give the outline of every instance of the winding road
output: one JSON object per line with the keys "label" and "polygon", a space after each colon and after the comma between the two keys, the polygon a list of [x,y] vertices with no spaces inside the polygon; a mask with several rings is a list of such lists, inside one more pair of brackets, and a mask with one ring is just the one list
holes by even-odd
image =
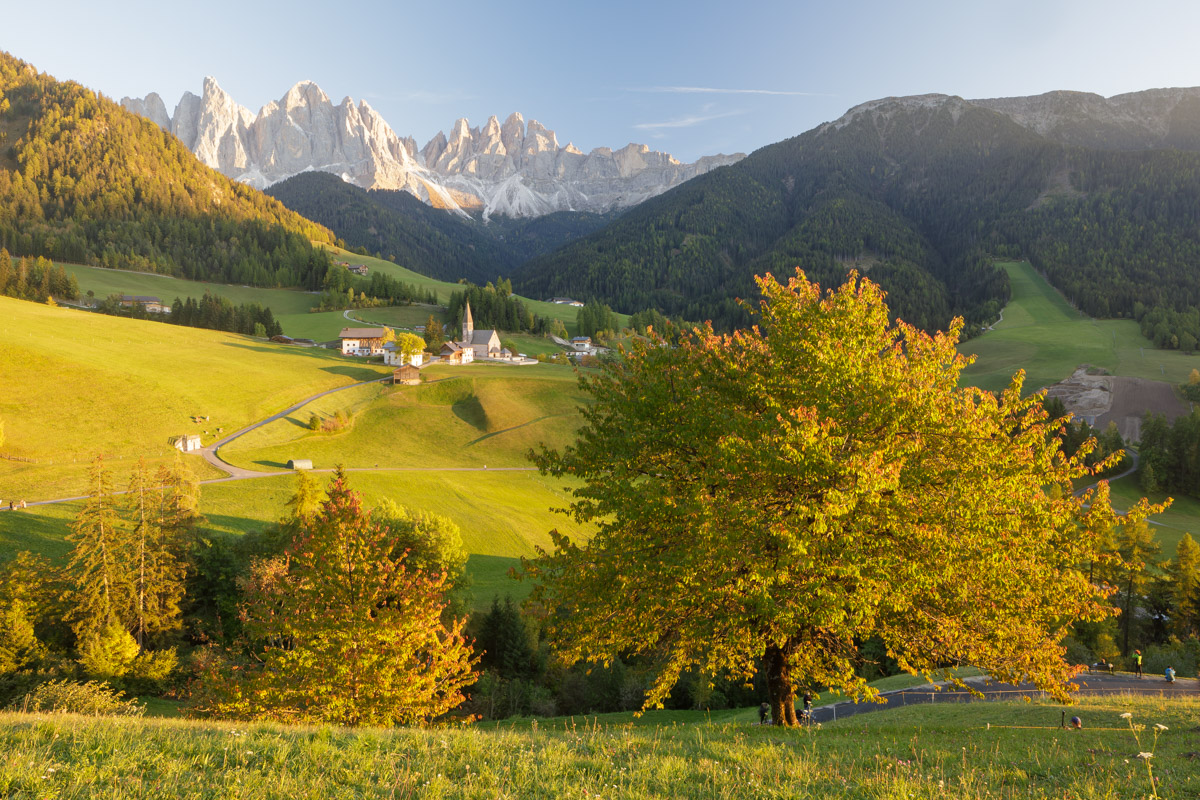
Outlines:
{"label": "winding road", "polygon": [[[194,452],[219,471],[226,473],[226,477],[203,480],[198,483],[205,485],[244,480],[287,477],[295,474],[294,470],[278,471],[258,471],[236,466],[220,458],[218,449],[255,429],[287,416],[319,398],[338,392],[375,383],[387,383],[391,377],[384,377],[333,388],[308,397],[279,412],[232,433],[206,447]],[[508,467],[490,468],[484,467],[384,467],[346,468],[345,472],[419,472],[424,473],[447,472],[520,472],[536,471],[536,467]],[[89,495],[76,496],[25,502],[27,507],[50,505],[85,500]],[[332,473],[334,469],[316,469],[308,471],[315,473]],[[126,491],[113,491],[112,495],[124,495]],[[0,511],[8,512],[8,505],[0,506]]]}

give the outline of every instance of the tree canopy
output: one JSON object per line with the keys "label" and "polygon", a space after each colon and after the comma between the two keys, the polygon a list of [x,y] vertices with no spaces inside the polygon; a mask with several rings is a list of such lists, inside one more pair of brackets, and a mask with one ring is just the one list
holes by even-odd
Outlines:
{"label": "tree canopy", "polygon": [[[654,677],[646,705],[659,705],[683,671],[748,677],[764,667],[776,720],[795,723],[795,686],[824,684],[863,697],[873,692],[856,673],[862,641],[873,636],[905,671],[932,674],[951,664],[974,663],[1002,680],[1029,680],[1064,698],[1073,671],[1063,662],[1061,641],[1073,622],[1111,614],[1107,587],[1093,584],[1081,567],[1094,557],[1114,518],[1105,484],[1076,497],[1070,481],[1085,474],[1089,443],[1067,457],[1038,397],[1021,398],[1022,372],[1000,396],[957,384],[968,359],[955,352],[963,321],[934,336],[890,319],[881,289],[857,276],[825,295],[799,271],[785,287],[768,275],[757,280],[763,296],[759,325],[725,336],[703,327],[672,348],[659,341],[635,342],[623,359],[580,381],[594,402],[582,409],[586,422],[573,446],[533,454],[542,472],[581,480],[567,512],[597,529],[593,539],[579,543],[555,532],[553,549],[523,563],[561,654],[567,659],[607,661],[633,654],[653,665]],[[1129,513],[1136,520],[1150,511],[1144,500]]]}

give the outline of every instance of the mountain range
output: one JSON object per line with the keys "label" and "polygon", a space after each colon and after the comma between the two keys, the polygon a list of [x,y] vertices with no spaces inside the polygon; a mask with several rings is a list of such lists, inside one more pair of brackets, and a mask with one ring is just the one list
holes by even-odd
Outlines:
{"label": "mountain range", "polygon": [[1107,99],[1079,92],[972,101],[944,94],[885,98],[855,106],[839,119],[757,151],[735,165],[700,176],[629,211],[604,228],[530,262],[514,275],[514,290],[530,296],[567,295],[601,299],[625,310],[652,307],[691,319],[712,319],[727,327],[746,323],[746,313],[734,298],[754,298],[753,275],[769,271],[783,278],[799,265],[824,283],[837,282],[853,267],[885,286],[893,312],[924,328],[941,328],[957,312],[978,326],[993,318],[1008,297],[1007,277],[991,265],[996,257],[1027,257],[1085,311],[1096,316],[1136,316],[1155,306],[1193,314],[1200,296],[1200,88],[1150,90]]}
{"label": "mountain range", "polygon": [[617,150],[601,146],[585,154],[571,143],[560,146],[555,132],[514,112],[502,123],[494,115],[481,127],[472,127],[464,117],[456,120],[448,135],[440,131],[419,150],[412,136],[400,137],[364,99],[356,105],[348,96],[337,105],[312,81],[297,82],[279,101],[267,104],[256,115],[234,101],[211,77],[207,77],[200,97],[187,91],[169,116],[162,98],[154,92],[143,98],[122,98],[121,104],[177,136],[202,162],[229,177],[261,189],[308,170],[331,172],[365,189],[405,190],[428,204],[464,215],[531,217],[562,211],[603,213],[632,206],[711,169],[741,160],[743,154],[706,156],[689,165],[645,145],[631,143]]}

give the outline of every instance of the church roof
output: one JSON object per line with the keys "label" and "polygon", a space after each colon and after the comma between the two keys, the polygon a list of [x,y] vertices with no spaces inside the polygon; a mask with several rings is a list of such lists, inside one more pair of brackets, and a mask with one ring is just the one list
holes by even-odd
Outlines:
{"label": "church roof", "polygon": [[473,327],[473,320],[470,308],[469,301],[465,305],[464,319],[463,322],[464,327],[469,326]]}

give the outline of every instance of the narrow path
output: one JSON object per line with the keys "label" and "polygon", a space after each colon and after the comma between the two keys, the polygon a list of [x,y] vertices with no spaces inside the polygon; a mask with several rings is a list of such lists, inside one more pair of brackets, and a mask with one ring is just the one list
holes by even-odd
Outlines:
{"label": "narrow path", "polygon": [[[402,467],[347,468],[343,471],[350,473],[362,473],[413,472],[426,473],[449,472],[512,472],[537,471],[537,467],[484,467],[444,467],[440,468]],[[297,473],[293,470],[262,472],[245,470],[220,462],[224,471],[236,471],[241,474],[231,474],[226,477],[199,481],[200,485],[216,484],[235,481],[291,477]],[[77,496],[25,502],[28,508],[87,500],[90,495]],[[312,469],[305,472],[326,474],[335,472],[335,469]],[[112,491],[108,496],[117,496],[127,494],[127,490]],[[9,510],[6,503],[0,510],[6,514]],[[13,509],[16,514],[21,509]]]}

